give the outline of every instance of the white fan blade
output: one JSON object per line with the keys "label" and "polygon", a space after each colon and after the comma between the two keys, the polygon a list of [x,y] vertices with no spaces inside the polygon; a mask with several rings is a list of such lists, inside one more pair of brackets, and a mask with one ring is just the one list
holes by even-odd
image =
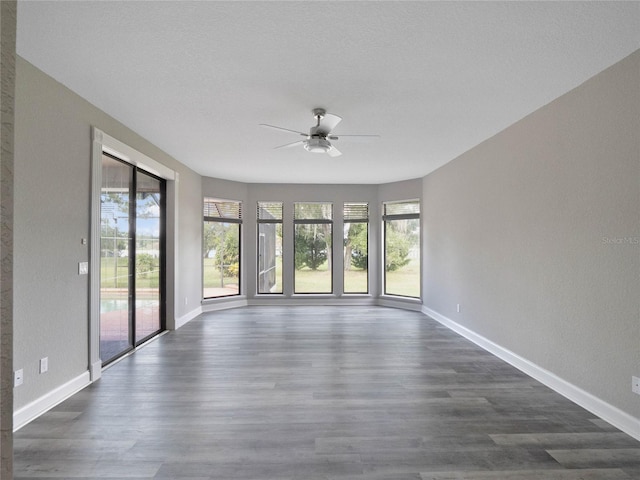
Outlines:
{"label": "white fan blade", "polygon": [[260,124],[258,125],[262,126],[279,130],[286,131],[294,133],[305,136],[305,138],[309,134],[285,128],[277,126],[266,124]]}
{"label": "white fan blade", "polygon": [[327,151],[328,155],[332,157],[336,157],[342,155],[342,154],[336,147],[332,145],[330,149]]}
{"label": "white fan blade", "polygon": [[321,118],[319,126],[317,129],[317,133],[328,134],[338,125],[342,118],[336,115],[328,113],[325,113],[323,117]]}
{"label": "white fan blade", "polygon": [[360,134],[352,135],[345,135],[341,134],[341,135],[327,137],[332,140],[336,140],[343,137],[358,138],[369,138],[373,139],[382,137],[379,135]]}
{"label": "white fan blade", "polygon": [[370,144],[376,141],[380,138],[380,135],[333,135],[326,137],[332,141],[337,141],[339,140],[344,143],[365,144]]}
{"label": "white fan blade", "polygon": [[282,145],[273,148],[276,149],[287,148],[296,146],[304,144],[304,141],[302,140],[300,141],[298,141]]}

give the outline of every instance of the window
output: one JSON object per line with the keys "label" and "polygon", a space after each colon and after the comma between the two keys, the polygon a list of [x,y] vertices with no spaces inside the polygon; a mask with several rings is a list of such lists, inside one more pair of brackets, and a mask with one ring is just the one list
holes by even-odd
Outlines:
{"label": "window", "polygon": [[283,206],[282,202],[258,202],[257,209],[258,237],[258,286],[257,290],[259,294],[279,294],[283,293],[282,280],[282,230]]}
{"label": "window", "polygon": [[394,295],[420,298],[420,205],[418,201],[403,201],[384,203],[383,219],[384,229],[384,293],[388,295]]}
{"label": "window", "polygon": [[344,263],[343,281],[344,287],[344,293],[368,293],[368,222],[369,216],[368,207],[368,203],[364,202],[344,203],[343,217],[344,221],[343,229]]}
{"label": "window", "polygon": [[242,213],[241,202],[208,198],[204,198],[203,259],[203,299],[235,295],[239,295],[240,275],[240,248]]}
{"label": "window", "polygon": [[332,203],[294,203],[294,261],[295,265],[294,278],[294,293],[332,293]]}

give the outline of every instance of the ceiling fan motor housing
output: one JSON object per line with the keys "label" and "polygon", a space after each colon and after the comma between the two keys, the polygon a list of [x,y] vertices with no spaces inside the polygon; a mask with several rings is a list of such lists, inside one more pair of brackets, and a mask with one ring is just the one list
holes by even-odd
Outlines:
{"label": "ceiling fan motor housing", "polygon": [[308,139],[305,143],[304,148],[308,151],[314,153],[325,153],[331,149],[331,143],[325,138],[317,137],[313,137]]}

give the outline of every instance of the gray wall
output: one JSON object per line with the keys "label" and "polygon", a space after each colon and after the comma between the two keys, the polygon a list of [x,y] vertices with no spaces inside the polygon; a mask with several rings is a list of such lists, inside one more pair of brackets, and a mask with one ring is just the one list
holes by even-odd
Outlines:
{"label": "gray wall", "polygon": [[420,179],[411,179],[413,180],[408,180],[378,185],[378,196],[380,202],[387,201],[396,201],[412,199],[422,199],[422,184]]}
{"label": "gray wall", "polygon": [[640,89],[639,85],[640,55],[639,51],[424,178],[423,217],[424,260],[423,305],[521,356],[629,414],[640,419],[640,398],[631,392],[631,375],[640,375]]}
{"label": "gray wall", "polygon": [[[192,273],[200,268],[199,252],[201,229],[201,185],[199,176],[24,60],[18,57],[16,79],[15,147],[15,223],[14,368],[24,368],[24,385],[15,389],[15,409],[20,408],[80,375],[88,370],[88,318],[89,276],[78,276],[78,262],[90,260],[88,246],[81,244],[81,238],[89,238],[90,224],[90,205],[91,125],[96,127],[179,173],[177,278],[180,296],[199,300],[200,288]],[[49,359],[49,372],[38,375],[38,360],[46,355]],[[190,308],[178,301],[176,315],[184,315]]]}
{"label": "gray wall", "polygon": [[178,253],[178,265],[176,271],[176,305],[177,317],[187,316],[193,311],[200,308],[202,297],[201,271],[202,267],[202,259],[200,253],[202,249],[202,213],[203,209],[201,183],[201,176],[190,170],[183,168],[184,172],[180,174],[178,220],[177,230],[179,238],[177,247]]}

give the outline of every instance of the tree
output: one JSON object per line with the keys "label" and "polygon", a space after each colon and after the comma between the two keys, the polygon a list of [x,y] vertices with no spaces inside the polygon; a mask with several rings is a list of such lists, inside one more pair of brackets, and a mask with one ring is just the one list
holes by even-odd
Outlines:
{"label": "tree", "polygon": [[219,222],[208,221],[204,223],[203,240],[203,258],[208,258],[212,253],[216,253],[215,252],[220,243],[221,232],[221,228],[222,224]]}
{"label": "tree", "polygon": [[368,224],[364,222],[360,222],[356,223],[349,223],[347,234],[345,240],[345,248],[344,263],[347,270],[352,266],[358,269],[366,270],[368,267]]}
{"label": "tree", "polygon": [[214,221],[205,221],[203,233],[203,258],[213,258],[215,268],[220,272],[220,286],[224,286],[224,277],[237,277],[239,269],[239,224]]}
{"label": "tree", "polygon": [[321,265],[327,261],[327,243],[325,239],[325,234],[321,230],[320,225],[314,224],[301,224],[296,226],[295,235],[295,268],[299,270],[306,266],[312,270],[317,270]]}
{"label": "tree", "polygon": [[157,262],[152,255],[146,253],[136,254],[136,273],[145,276],[145,277],[154,270],[157,266]]}
{"label": "tree", "polygon": [[412,240],[408,234],[400,232],[393,227],[391,222],[387,222],[387,227],[385,230],[385,271],[389,272],[397,270],[406,265],[410,262],[409,254],[412,243]]}
{"label": "tree", "polygon": [[222,268],[224,276],[228,276],[233,277],[237,276],[239,268],[239,225],[231,224],[225,230],[221,244],[221,248],[217,248],[215,254],[216,264],[220,265]]}

